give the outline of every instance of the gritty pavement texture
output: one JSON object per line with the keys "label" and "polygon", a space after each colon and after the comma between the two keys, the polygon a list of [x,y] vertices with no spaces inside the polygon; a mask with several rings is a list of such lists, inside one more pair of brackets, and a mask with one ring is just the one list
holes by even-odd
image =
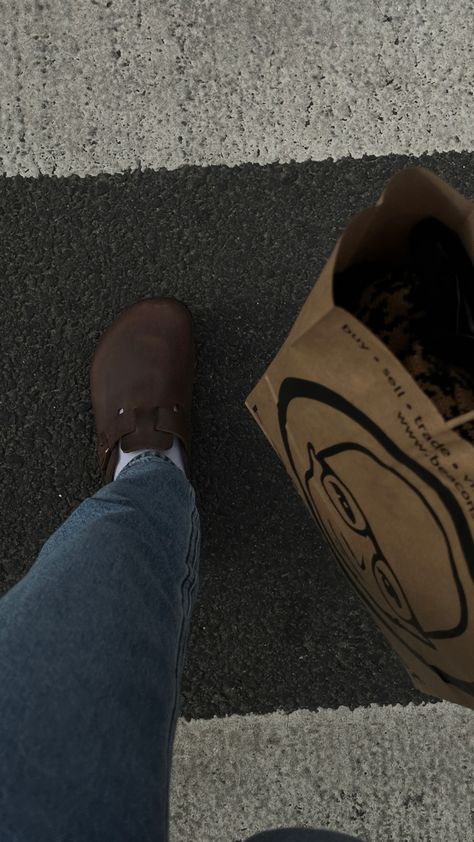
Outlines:
{"label": "gritty pavement texture", "polygon": [[[195,316],[200,355],[195,418],[195,473],[203,525],[201,598],[194,616],[183,688],[183,715],[193,717],[325,707],[417,702],[422,699],[334,563],[279,462],[243,406],[245,398],[280,345],[350,215],[375,201],[392,172],[411,162],[403,157],[283,165],[197,168],[84,178],[2,179],[0,191],[2,383],[0,445],[4,467],[0,505],[3,588],[9,587],[27,570],[45,539],[80,501],[99,487],[88,387],[88,366],[99,334],[123,307],[145,296],[175,295],[188,303]],[[473,155],[449,153],[422,160],[470,197],[474,196]]]}
{"label": "gritty pavement texture", "polygon": [[216,2],[180,0],[82,0],[78,2],[17,0],[1,4],[2,29],[0,111],[0,172],[25,175],[118,172],[132,168],[175,168],[185,164],[227,164],[302,161],[365,155],[410,154],[471,148],[474,82],[473,1],[458,0],[434,4],[427,0],[395,4],[389,0],[294,0],[290,3],[223,0]]}
{"label": "gritty pavement texture", "polygon": [[266,828],[303,826],[331,829],[352,834],[367,842],[473,842],[472,790],[474,785],[472,712],[445,702],[433,705],[358,709],[354,712],[344,708],[312,714],[304,710],[287,715],[276,713],[260,717],[230,717],[219,720],[179,722],[175,741],[171,801],[171,839],[178,841],[239,842]]}

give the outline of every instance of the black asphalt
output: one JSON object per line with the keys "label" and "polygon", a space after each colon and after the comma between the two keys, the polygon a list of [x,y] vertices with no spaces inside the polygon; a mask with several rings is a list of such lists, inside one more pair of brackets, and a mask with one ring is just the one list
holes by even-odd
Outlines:
{"label": "black asphalt", "polygon": [[[183,686],[183,715],[193,717],[268,711],[423,701],[333,562],[278,461],[244,408],[244,399],[283,340],[332,247],[353,212],[374,202],[392,172],[414,161],[392,157],[282,165],[196,168],[82,178],[2,179],[0,183],[1,301],[2,360],[0,401],[2,470],[0,518],[2,547],[1,580],[5,590],[27,571],[42,543],[78,503],[99,488],[88,387],[88,365],[99,333],[123,307],[144,296],[177,295],[194,311],[200,350],[200,372],[196,398],[195,469],[203,526],[200,603],[194,617]],[[474,194],[473,155],[448,153],[421,160],[472,198]]]}

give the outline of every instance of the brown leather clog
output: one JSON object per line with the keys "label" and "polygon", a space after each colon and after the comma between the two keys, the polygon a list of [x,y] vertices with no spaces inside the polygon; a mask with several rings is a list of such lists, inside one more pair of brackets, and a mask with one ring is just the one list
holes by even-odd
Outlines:
{"label": "brown leather clog", "polygon": [[96,349],[91,366],[91,394],[96,426],[98,458],[107,482],[113,480],[118,457],[119,441],[124,452],[146,449],[167,450],[172,446],[173,436],[177,436],[182,443],[186,459],[186,469],[189,477],[192,390],[195,367],[195,353],[191,314],[183,304],[174,299],[145,299],[124,310],[103,334]]}

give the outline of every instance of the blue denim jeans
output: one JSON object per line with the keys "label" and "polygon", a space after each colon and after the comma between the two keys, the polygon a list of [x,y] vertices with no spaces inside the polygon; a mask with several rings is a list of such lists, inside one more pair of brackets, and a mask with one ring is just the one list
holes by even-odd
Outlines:
{"label": "blue denim jeans", "polygon": [[[148,452],[131,461],[114,482],[105,486],[93,497],[84,501],[46,543],[28,574],[0,600],[0,834],[2,842],[164,842],[168,839],[170,767],[179,704],[182,667],[191,615],[197,592],[200,537],[199,520],[193,487],[167,458]],[[319,831],[282,830],[256,835],[253,842],[335,842],[350,838]]]}

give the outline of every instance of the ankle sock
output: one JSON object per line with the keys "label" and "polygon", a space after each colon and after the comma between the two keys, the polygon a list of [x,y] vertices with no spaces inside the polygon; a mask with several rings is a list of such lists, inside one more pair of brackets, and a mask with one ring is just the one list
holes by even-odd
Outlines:
{"label": "ankle sock", "polygon": [[[181,441],[174,435],[171,449],[156,451],[166,456],[185,474],[185,470]],[[119,443],[119,456],[116,468],[115,467],[114,479],[116,479],[120,472],[129,462],[141,453],[149,452],[150,448],[129,452],[124,452],[121,447],[121,443]]]}

